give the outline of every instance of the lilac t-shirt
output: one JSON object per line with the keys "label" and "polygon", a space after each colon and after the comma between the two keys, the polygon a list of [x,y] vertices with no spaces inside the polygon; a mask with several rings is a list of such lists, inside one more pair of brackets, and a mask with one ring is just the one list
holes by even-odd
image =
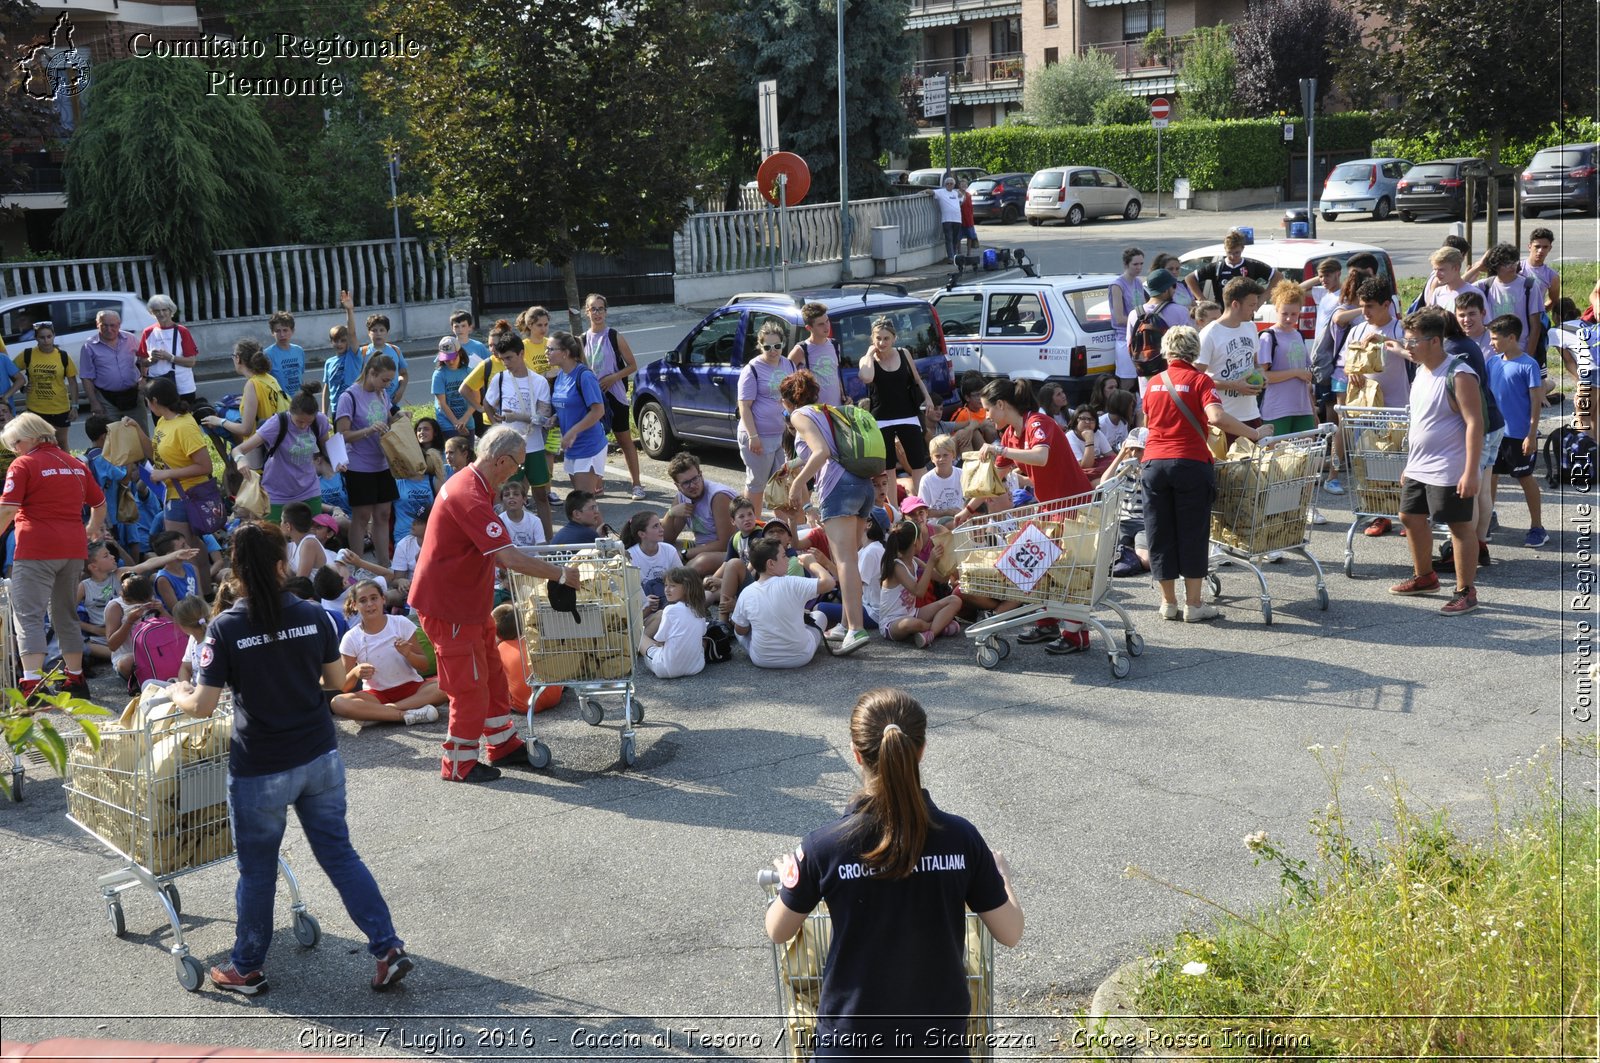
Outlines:
{"label": "lilac t-shirt", "polygon": [[781,437],[784,427],[783,408],[779,393],[781,381],[792,371],[789,363],[781,358],[770,365],[763,358],[755,358],[745,364],[738,378],[737,397],[740,402],[752,402],[751,415],[758,435],[764,438]]}
{"label": "lilac t-shirt", "polygon": [[1543,310],[1545,297],[1544,289],[1536,278],[1520,273],[1504,284],[1495,277],[1481,287],[1486,301],[1485,322],[1504,314],[1510,314],[1518,319],[1523,327],[1521,345],[1524,353],[1532,353],[1531,345],[1532,341],[1531,328]]}
{"label": "lilac t-shirt", "polygon": [[[348,416],[352,432],[386,421],[390,396],[384,391],[369,391],[358,384],[343,392],[336,405],[335,421]],[[363,473],[373,473],[387,471],[389,467],[377,433],[347,444],[348,470]]]}
{"label": "lilac t-shirt", "polygon": [[[1466,422],[1450,404],[1445,374],[1452,361],[1446,361],[1435,371],[1419,365],[1409,393],[1410,425],[1409,452],[1403,476],[1432,486],[1455,486],[1466,469]],[[1455,371],[1477,378],[1477,374],[1462,361],[1454,361]]]}
{"label": "lilac t-shirt", "polygon": [[838,352],[831,338],[818,344],[807,341],[802,344],[806,360],[806,366],[816,376],[819,387],[818,403],[837,406],[843,402],[842,372]]}
{"label": "lilac t-shirt", "polygon": [[[1132,319],[1135,311],[1147,300],[1147,293],[1142,281],[1136,278],[1130,279],[1124,276],[1120,276],[1113,282],[1112,287],[1120,289],[1122,296],[1122,307],[1126,319]],[[1124,328],[1123,338],[1126,343],[1127,333]]]}
{"label": "lilac t-shirt", "polygon": [[[1383,393],[1384,407],[1399,407],[1400,397],[1408,394],[1409,385],[1404,358],[1386,354],[1383,372],[1370,375],[1378,381]],[[1403,338],[1403,328],[1399,320],[1391,318],[1390,322],[1380,327],[1374,327],[1363,318],[1352,326],[1346,338],[1346,350],[1352,344],[1365,342],[1376,335],[1399,341]]]}
{"label": "lilac t-shirt", "polygon": [[[588,364],[598,378],[603,378],[618,371],[620,367],[620,357],[610,341],[610,328],[597,335],[591,331],[583,334]],[[626,379],[614,382],[604,392],[620,402],[626,403]]]}
{"label": "lilac t-shirt", "polygon": [[[276,448],[267,462],[262,475],[262,485],[268,496],[276,504],[320,498],[320,484],[314,465],[319,439],[325,440],[329,430],[327,419],[318,412],[312,426],[306,429],[297,428],[291,416],[272,416],[257,429],[269,449]],[[285,425],[287,438],[280,442],[280,424]]]}
{"label": "lilac t-shirt", "polygon": [[[1305,341],[1297,329],[1289,330],[1274,328],[1261,332],[1258,362],[1264,370],[1275,372],[1310,369],[1310,360]],[[1260,415],[1266,422],[1285,417],[1309,415],[1313,412],[1310,386],[1305,380],[1289,379],[1274,383],[1269,383],[1260,399]]]}
{"label": "lilac t-shirt", "polygon": [[[829,442],[829,459],[816,477],[815,498],[819,500],[826,499],[841,478],[844,470],[832,457],[833,451]],[[825,442],[832,441],[832,428],[826,413],[817,406],[807,406],[798,411],[798,415],[807,417],[816,425]],[[802,464],[809,461],[811,452],[802,435],[797,432],[795,441],[796,453]]]}

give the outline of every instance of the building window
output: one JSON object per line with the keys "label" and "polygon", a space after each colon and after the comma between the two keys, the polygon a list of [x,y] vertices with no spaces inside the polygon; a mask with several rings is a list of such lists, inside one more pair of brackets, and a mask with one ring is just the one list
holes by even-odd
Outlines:
{"label": "building window", "polygon": [[991,26],[991,53],[1001,55],[1021,52],[1021,38],[1020,17],[993,22]]}
{"label": "building window", "polygon": [[1058,25],[1058,0],[1042,0],[1043,6],[1043,25],[1047,27],[1053,27]]}
{"label": "building window", "polygon": [[1059,49],[1054,47],[1044,48],[1044,65],[1047,66],[1053,65],[1059,62]]}
{"label": "building window", "polygon": [[1123,7],[1123,39],[1130,40],[1142,38],[1152,29],[1165,29],[1165,0],[1146,0],[1146,2],[1130,4]]}

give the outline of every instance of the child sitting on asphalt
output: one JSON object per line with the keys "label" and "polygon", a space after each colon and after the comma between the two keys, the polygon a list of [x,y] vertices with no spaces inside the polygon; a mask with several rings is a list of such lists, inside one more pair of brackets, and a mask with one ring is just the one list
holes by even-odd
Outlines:
{"label": "child sitting on asphalt", "polygon": [[660,612],[661,620],[653,635],[645,635],[638,648],[656,677],[666,679],[698,674],[705,666],[704,638],[707,626],[705,596],[701,577],[691,568],[680,565],[668,570],[664,577],[665,608]]}
{"label": "child sitting on asphalt", "polygon": [[427,666],[427,659],[415,639],[417,627],[410,619],[385,613],[385,592],[374,580],[362,580],[353,586],[346,598],[344,609],[353,624],[339,642],[346,677],[341,692],[332,699],[333,714],[358,721],[401,723],[408,725],[436,722],[440,716],[436,706],[447,702],[435,679],[424,679],[419,670]]}

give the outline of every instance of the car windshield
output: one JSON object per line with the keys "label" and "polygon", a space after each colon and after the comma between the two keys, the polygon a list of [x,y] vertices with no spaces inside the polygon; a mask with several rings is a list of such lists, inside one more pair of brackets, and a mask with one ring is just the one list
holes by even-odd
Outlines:
{"label": "car windshield", "polygon": [[842,363],[853,366],[871,345],[872,322],[881,317],[888,317],[896,329],[895,346],[909,348],[917,359],[939,353],[938,332],[931,305],[925,302],[888,307],[870,306],[834,312],[831,316],[835,338],[839,341]]}
{"label": "car windshield", "polygon": [[1546,149],[1537,153],[1529,164],[1528,169],[1562,169],[1582,166],[1585,162],[1585,153],[1580,149],[1574,150]]}
{"label": "car windshield", "polygon": [[1044,189],[1061,188],[1065,172],[1059,171],[1043,171],[1034,175],[1029,184],[1030,188]]}
{"label": "car windshield", "polygon": [[1359,164],[1347,163],[1339,166],[1331,173],[1328,179],[1329,182],[1365,182],[1371,179],[1374,169],[1374,165],[1365,163]]}
{"label": "car windshield", "polygon": [[1414,182],[1422,180],[1456,177],[1456,164],[1423,164],[1414,167],[1406,173],[1406,177],[1408,181]]}
{"label": "car windshield", "polygon": [[995,189],[996,182],[989,180],[981,180],[972,182],[969,188],[970,193],[975,196],[989,194]]}

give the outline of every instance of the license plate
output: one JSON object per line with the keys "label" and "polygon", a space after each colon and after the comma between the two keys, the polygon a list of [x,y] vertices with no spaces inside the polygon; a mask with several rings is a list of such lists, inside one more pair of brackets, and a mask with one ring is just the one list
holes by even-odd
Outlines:
{"label": "license plate", "polygon": [[1411,190],[1415,192],[1430,192],[1434,190],[1434,186],[1430,184],[1416,184]]}
{"label": "license plate", "polygon": [[1559,179],[1545,179],[1541,180],[1537,180],[1533,182],[1534,186],[1539,187],[1560,187],[1563,182]]}

